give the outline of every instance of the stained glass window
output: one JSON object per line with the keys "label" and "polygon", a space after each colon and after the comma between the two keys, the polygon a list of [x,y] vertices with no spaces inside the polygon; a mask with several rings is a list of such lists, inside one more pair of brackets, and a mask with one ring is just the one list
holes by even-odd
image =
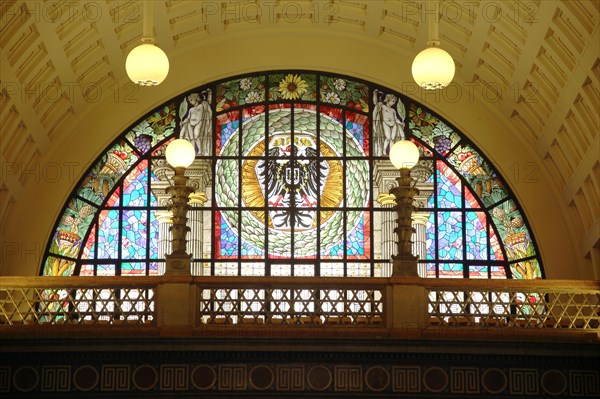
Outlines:
{"label": "stained glass window", "polygon": [[166,254],[170,252],[168,193],[173,172],[164,159],[164,149],[177,136],[192,141],[197,152],[195,163],[186,171],[196,192],[190,197],[188,249],[193,255],[192,274],[232,276],[304,276],[349,277],[389,276],[395,238],[393,231],[396,216],[388,193],[398,173],[386,157],[390,147],[396,140],[409,139],[417,143],[422,157],[411,173],[420,191],[414,216],[414,252],[419,255],[419,270],[422,277],[475,278],[541,278],[543,274],[535,242],[523,213],[504,180],[477,147],[452,125],[420,104],[396,92],[357,79],[318,72],[280,71],[241,76],[208,84],[181,95],[148,114],[115,139],[81,179],[66,204],[51,236],[40,273],[55,276],[80,275],[158,275],[164,272]]}

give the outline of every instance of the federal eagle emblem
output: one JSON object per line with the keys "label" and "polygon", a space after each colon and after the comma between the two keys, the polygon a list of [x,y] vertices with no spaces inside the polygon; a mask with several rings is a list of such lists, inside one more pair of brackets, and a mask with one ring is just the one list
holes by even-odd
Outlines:
{"label": "federal eagle emblem", "polygon": [[266,159],[258,162],[256,166],[256,174],[269,208],[269,213],[274,228],[284,230],[294,229],[296,231],[306,230],[314,227],[316,220],[316,213],[310,208],[316,208],[319,197],[322,193],[326,183],[330,168],[326,160],[318,160],[318,154],[314,138],[308,135],[296,134],[292,144],[290,135],[276,135],[270,141]]}

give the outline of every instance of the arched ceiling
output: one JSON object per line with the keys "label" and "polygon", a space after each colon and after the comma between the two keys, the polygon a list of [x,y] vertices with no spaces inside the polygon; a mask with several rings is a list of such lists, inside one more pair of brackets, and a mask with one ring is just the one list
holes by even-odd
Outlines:
{"label": "arched ceiling", "polygon": [[[228,75],[262,69],[320,67],[384,84],[420,100],[453,122],[482,147],[509,179],[529,214],[544,252],[550,253],[562,235],[565,254],[572,258],[578,273],[555,272],[555,276],[600,278],[600,163],[599,123],[600,96],[600,1],[445,1],[441,2],[440,41],[456,62],[457,70],[454,86],[442,94],[423,94],[410,80],[410,64],[415,54],[427,45],[427,25],[423,13],[433,12],[433,2],[382,0],[342,0],[154,1],[156,42],[171,58],[171,74],[160,87],[139,89],[128,84],[124,66],[127,53],[139,43],[142,30],[141,1],[5,1],[0,2],[1,140],[0,233],[5,253],[21,253],[8,260],[8,272],[15,275],[18,262],[37,266],[56,216],[79,176],[107,143],[152,107],[189,88]],[[482,125],[497,136],[473,136]],[[558,221],[546,225],[541,221],[550,210]],[[52,208],[37,205],[42,195]],[[24,223],[30,209],[35,220]],[[31,232],[37,221],[39,232]]]}

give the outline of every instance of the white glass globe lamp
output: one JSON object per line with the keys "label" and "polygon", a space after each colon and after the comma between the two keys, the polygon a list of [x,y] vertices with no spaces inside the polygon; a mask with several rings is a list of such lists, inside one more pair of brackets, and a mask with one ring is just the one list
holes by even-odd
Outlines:
{"label": "white glass globe lamp", "polygon": [[406,140],[400,140],[392,145],[389,154],[390,159],[393,165],[398,169],[409,169],[413,167],[418,163],[419,159],[419,151],[416,145],[412,141]]}
{"label": "white glass globe lamp", "polygon": [[169,144],[166,149],[165,153],[167,161],[173,168],[186,168],[190,166],[193,162],[195,158],[195,152],[194,145],[187,140],[183,139],[176,139]]}
{"label": "white glass globe lamp", "polygon": [[167,56],[164,51],[152,43],[152,40],[146,40],[142,39],[143,43],[131,50],[126,59],[126,73],[133,82],[142,86],[154,86],[162,83],[167,76],[169,71],[169,61]]}
{"label": "white glass globe lamp", "polygon": [[419,53],[414,59],[412,65],[412,74],[413,78],[418,85],[424,89],[429,90],[441,89],[447,86],[453,79],[455,72],[455,65],[453,60],[449,53],[442,49],[436,46],[430,46]]}

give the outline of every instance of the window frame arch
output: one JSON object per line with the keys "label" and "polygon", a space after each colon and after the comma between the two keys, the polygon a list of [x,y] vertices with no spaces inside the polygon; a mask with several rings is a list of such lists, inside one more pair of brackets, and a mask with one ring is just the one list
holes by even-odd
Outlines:
{"label": "window frame arch", "polygon": [[[218,108],[218,86],[233,82],[240,82],[243,78],[264,77],[264,101],[259,102],[267,109],[270,104],[290,104],[294,106],[301,104],[314,105],[319,114],[321,107],[340,108],[344,125],[346,115],[350,112],[366,115],[369,125],[369,144],[373,143],[372,133],[374,100],[372,95],[375,90],[395,96],[398,102],[405,104],[406,110],[404,133],[430,153],[433,166],[433,178],[436,183],[438,174],[436,164],[441,161],[457,176],[460,182],[462,207],[458,210],[462,216],[462,227],[467,211],[465,193],[468,189],[480,207],[475,212],[484,212],[490,229],[498,239],[504,261],[492,261],[489,254],[487,260],[479,262],[488,266],[488,277],[491,276],[489,266],[502,263],[506,265],[506,278],[513,278],[511,265],[518,263],[519,259],[511,261],[497,225],[491,215],[499,205],[512,201],[530,240],[534,255],[520,259],[523,261],[537,261],[537,278],[543,278],[544,274],[540,256],[532,231],[528,227],[527,219],[506,181],[495,169],[483,152],[478,149],[466,135],[458,130],[444,118],[431,111],[416,101],[402,94],[381,86],[348,76],[324,72],[300,70],[282,70],[261,72],[230,77],[194,88],[183,93],[164,103],[138,120],[111,142],[107,151],[96,159],[79,181],[63,208],[53,230],[55,234],[49,239],[40,272],[45,275],[54,275],[47,272],[58,259],[59,263],[69,262],[69,257],[56,252],[56,247],[53,247],[61,233],[61,223],[71,203],[75,200],[84,200],[78,196],[78,191],[109,151],[123,141],[134,149],[131,153],[138,157],[113,184],[107,199],[118,189],[123,190],[123,185],[131,170],[145,160],[151,161],[146,155],[154,152],[162,145],[181,134],[181,115],[179,115],[181,105],[191,93],[198,93],[210,88],[214,94],[210,104],[212,111],[212,134],[213,142],[211,155],[201,158],[209,160],[212,169],[211,179],[214,184],[215,168],[218,158],[214,141],[217,133],[217,118],[227,112],[239,111],[241,122],[242,109],[254,105],[240,104],[227,108],[232,111]],[[506,196],[491,205],[486,205],[481,197],[476,194],[466,176],[430,143],[414,134],[410,127],[410,106],[416,107],[432,118],[440,121],[458,137],[446,153],[451,154],[460,147],[465,145],[474,150],[479,158],[488,168],[506,192]],[[156,141],[147,153],[139,153],[135,152],[136,144],[127,140],[127,135],[166,107],[172,107],[174,118],[170,121],[173,130],[171,134]],[[290,76],[288,75],[300,76],[315,75],[315,100],[292,99],[273,101],[267,99],[273,87],[269,85],[271,76]],[[324,86],[322,82],[326,80],[341,79],[367,88],[367,114],[357,107],[355,102],[337,105],[324,101],[322,90]],[[79,274],[84,263],[82,259],[83,249],[94,229],[94,223],[98,224],[95,231],[97,239],[99,226],[98,221],[98,214],[104,208],[105,200],[98,205],[87,232],[78,243],[80,250],[71,269],[71,274]],[[370,223],[374,223],[375,210],[373,194],[373,166],[375,161],[387,158],[374,155],[371,146],[366,157],[369,167],[369,193],[368,206],[371,214]],[[466,249],[462,251],[462,259],[454,261],[462,263],[463,269],[463,277],[469,277],[468,264],[478,263],[466,258]],[[374,244],[373,228],[371,228],[370,247],[371,255],[367,261],[374,265],[377,261],[374,257]],[[444,259],[439,259],[439,251],[436,250],[437,257],[433,260],[427,259],[423,263],[434,262],[437,270],[435,275],[438,276],[439,266]],[[214,273],[215,253],[215,243],[212,241],[210,259],[212,273]],[[310,261],[296,259],[297,264],[310,263]],[[466,245],[464,228],[462,230],[463,246]],[[436,207],[434,213],[437,217],[442,208]],[[157,210],[166,210],[165,205],[158,205]],[[148,256],[143,260],[149,264],[153,260]],[[490,231],[487,235],[487,246],[490,246]],[[214,222],[214,203],[213,201],[211,213]],[[212,200],[214,201],[215,188],[213,184]],[[148,188],[148,200],[151,195],[151,188]],[[319,138],[320,131],[318,128],[315,136]],[[120,256],[116,261],[122,262],[124,258]],[[214,229],[209,237],[215,238]],[[432,209],[420,208],[420,212]],[[371,276],[375,273],[371,265]],[[437,195],[437,189],[434,195],[434,202]],[[99,263],[109,263],[107,260]],[[148,180],[152,179],[149,173]],[[243,261],[238,259],[238,264]],[[344,263],[348,260],[344,257]]]}

